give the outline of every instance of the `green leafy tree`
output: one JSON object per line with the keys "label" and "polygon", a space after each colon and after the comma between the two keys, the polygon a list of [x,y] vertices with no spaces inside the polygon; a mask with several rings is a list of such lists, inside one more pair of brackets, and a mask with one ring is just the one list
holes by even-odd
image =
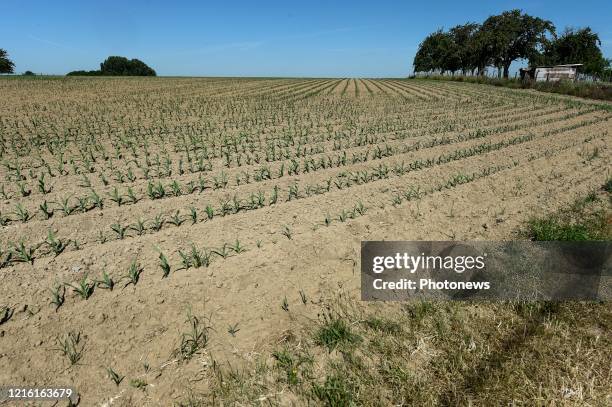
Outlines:
{"label": "green leafy tree", "polygon": [[105,61],[100,64],[100,70],[102,75],[121,76],[155,76],[156,74],[154,70],[146,65],[145,63],[137,59],[128,60],[127,58],[119,56],[110,56]]}
{"label": "green leafy tree", "polygon": [[486,34],[484,39],[491,53],[493,64],[503,70],[503,78],[508,78],[511,63],[520,58],[533,58],[548,41],[547,35],[555,36],[555,28],[552,22],[522,13],[521,10],[516,9],[497,15],[491,16],[484,21],[482,29]]}
{"label": "green leafy tree", "polygon": [[609,65],[609,61],[604,58],[600,48],[601,42],[598,34],[592,31],[590,27],[578,29],[567,28],[562,35],[555,39],[546,43],[542,54],[534,55],[530,60],[531,65],[546,64],[570,64],[579,63],[583,64],[582,71],[590,75],[598,76],[602,76]]}
{"label": "green leafy tree", "polygon": [[9,59],[7,51],[3,49],[0,49],[0,73],[9,73],[9,74],[14,72],[14,63]]}
{"label": "green leafy tree", "polygon": [[454,57],[458,58],[458,65],[464,75],[468,72],[473,72],[478,66],[478,52],[477,35],[481,25],[474,23],[468,23],[463,25],[457,25],[449,30],[449,34],[452,36]]}
{"label": "green leafy tree", "polygon": [[427,36],[420,44],[413,62],[415,72],[431,72],[439,68],[437,58],[438,60],[438,42],[441,34],[441,30],[439,30]]}
{"label": "green leafy tree", "polygon": [[414,60],[414,70],[418,72],[423,72],[440,71],[443,73],[447,71],[455,72],[460,69],[460,59],[458,47],[451,34],[438,30],[427,37],[420,45]]}

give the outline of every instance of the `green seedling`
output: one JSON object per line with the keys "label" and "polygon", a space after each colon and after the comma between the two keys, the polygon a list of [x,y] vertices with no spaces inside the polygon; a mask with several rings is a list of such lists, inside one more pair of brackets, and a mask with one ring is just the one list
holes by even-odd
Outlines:
{"label": "green seedling", "polygon": [[165,255],[158,248],[159,254],[159,265],[162,270],[162,278],[166,278],[170,274],[171,268],[167,259]]}
{"label": "green seedling", "polygon": [[97,194],[95,190],[91,190],[91,193],[89,197],[95,209],[96,208],[103,209],[103,199]]}
{"label": "green seedling", "polygon": [[121,376],[111,368],[109,367],[106,369],[109,377],[115,384],[117,386],[122,382],[125,376]]}
{"label": "green seedling", "polygon": [[239,324],[237,322],[236,324],[228,326],[228,333],[233,337],[235,337],[236,333],[237,333],[241,330],[238,327]]}
{"label": "green seedling", "polygon": [[207,205],[205,209],[206,214],[208,219],[210,220],[213,219],[214,215],[214,209],[209,205]]}
{"label": "green seedling", "polygon": [[167,222],[175,226],[181,226],[184,221],[180,215],[180,212],[177,210],[172,216],[171,215],[167,221]]}
{"label": "green seedling", "polygon": [[110,291],[112,291],[114,287],[115,283],[114,281],[106,271],[103,271],[102,278],[99,280],[94,281],[97,285],[97,286],[103,289],[107,289]]}
{"label": "green seedling", "polygon": [[227,249],[227,243],[224,243],[222,247],[219,249],[215,249],[211,251],[215,254],[216,254],[224,259],[228,257],[230,253],[229,252]]}
{"label": "green seedling", "polygon": [[143,221],[140,217],[136,222],[136,223],[130,226],[130,229],[134,230],[137,234],[139,236],[143,235],[146,231],[146,226],[145,221]]}
{"label": "green seedling", "polygon": [[55,311],[57,312],[58,309],[64,304],[65,298],[65,289],[64,285],[60,284],[57,284],[54,288],[50,289],[52,297],[51,302],[52,305],[55,305]]}
{"label": "green seedling", "polygon": [[60,346],[59,350],[69,359],[71,365],[76,364],[82,357],[84,349],[84,344],[81,339],[81,333],[71,331],[63,338],[58,338],[57,341]]}
{"label": "green seedling", "polygon": [[95,289],[95,282],[87,282],[87,274],[83,274],[85,275],[79,280],[77,284],[68,284],[81,298],[87,300],[93,293]]}
{"label": "green seedling", "polygon": [[28,221],[31,217],[31,216],[28,210],[23,207],[19,202],[16,206],[15,212],[14,212],[17,217],[17,219],[24,223]]}
{"label": "green seedling", "polygon": [[33,264],[34,260],[34,254],[37,247],[26,247],[24,242],[22,239],[17,246],[13,245],[13,253],[14,261],[18,262],[29,263]]}
{"label": "green seedling", "polygon": [[148,385],[149,384],[145,381],[141,379],[134,379],[130,380],[130,386],[144,391]]}
{"label": "green seedling", "polygon": [[129,228],[127,226],[123,226],[118,223],[114,223],[110,227],[116,234],[118,239],[121,240],[125,238],[127,229]]}
{"label": "green seedling", "polygon": [[43,203],[39,205],[39,208],[43,215],[44,219],[50,219],[53,215],[54,211],[49,206],[48,202],[45,200]]}
{"label": "green seedling", "polygon": [[163,226],[165,222],[164,217],[162,214],[158,214],[153,220],[151,226],[151,228],[155,231],[160,231]]}
{"label": "green seedling", "polygon": [[119,192],[117,188],[118,187],[114,187],[112,191],[108,194],[111,201],[115,202],[118,206],[121,206],[123,203],[123,198],[121,194]]}
{"label": "green seedling", "polygon": [[51,229],[48,232],[47,238],[44,243],[48,245],[53,253],[57,256],[63,252],[67,247],[70,243],[70,240],[66,241],[62,241],[56,237],[55,233]]}
{"label": "green seedling", "polygon": [[284,236],[291,240],[292,238],[292,233],[289,227],[285,225],[281,232]]}
{"label": "green seedling", "polygon": [[25,183],[21,182],[19,184],[18,182],[19,189],[22,197],[26,197],[30,195],[31,193],[31,189],[29,189]]}
{"label": "green seedling", "polygon": [[243,245],[242,247],[238,239],[237,238],[233,246],[230,246],[230,250],[231,249],[236,253],[238,254],[243,252],[247,250],[246,249]]}
{"label": "green seedling", "polygon": [[209,339],[209,334],[210,326],[202,325],[201,321],[189,311],[187,317],[187,323],[189,324],[190,330],[186,333],[182,333],[179,353],[183,360],[189,360],[199,350],[207,346]]}
{"label": "green seedling", "polygon": [[139,280],[141,274],[143,270],[142,269],[136,261],[132,261],[128,269],[128,273],[126,277],[127,281],[127,282],[124,286],[124,288],[131,284],[135,286],[136,286]]}

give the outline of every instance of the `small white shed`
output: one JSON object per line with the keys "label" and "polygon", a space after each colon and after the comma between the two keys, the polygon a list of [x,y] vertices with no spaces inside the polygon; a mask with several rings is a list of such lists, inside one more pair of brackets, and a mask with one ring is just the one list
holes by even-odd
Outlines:
{"label": "small white shed", "polygon": [[564,64],[566,65],[544,66],[540,67],[536,67],[533,75],[533,79],[538,82],[542,81],[549,82],[554,82],[562,80],[569,80],[573,81],[577,79],[577,70],[583,64]]}

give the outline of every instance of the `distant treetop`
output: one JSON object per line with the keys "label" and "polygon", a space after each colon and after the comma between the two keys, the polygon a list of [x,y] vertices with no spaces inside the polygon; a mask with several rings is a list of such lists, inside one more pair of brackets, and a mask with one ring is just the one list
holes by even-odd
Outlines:
{"label": "distant treetop", "polygon": [[109,56],[105,61],[100,64],[100,70],[96,71],[87,71],[81,70],[68,73],[69,76],[156,76],[156,72],[143,62],[137,59],[129,59],[119,56]]}

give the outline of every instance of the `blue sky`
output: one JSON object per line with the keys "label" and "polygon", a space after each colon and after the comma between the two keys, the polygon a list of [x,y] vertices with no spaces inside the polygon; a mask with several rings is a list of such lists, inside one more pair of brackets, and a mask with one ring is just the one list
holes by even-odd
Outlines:
{"label": "blue sky", "polygon": [[480,22],[490,15],[514,8],[520,8],[531,14],[552,20],[560,31],[567,26],[581,27],[588,25],[601,35],[603,54],[612,59],[612,1],[507,1],[497,0],[467,1],[445,0],[412,2],[404,1],[256,1],[157,1],[153,0],[57,1],[4,1],[0,8],[0,48],[6,49],[15,63],[17,72],[29,70],[39,73],[60,74],[79,69],[98,69],[100,62],[111,54],[142,59],[161,75],[222,76],[396,77],[409,75],[412,68],[412,60],[420,41],[430,32],[470,21]]}

